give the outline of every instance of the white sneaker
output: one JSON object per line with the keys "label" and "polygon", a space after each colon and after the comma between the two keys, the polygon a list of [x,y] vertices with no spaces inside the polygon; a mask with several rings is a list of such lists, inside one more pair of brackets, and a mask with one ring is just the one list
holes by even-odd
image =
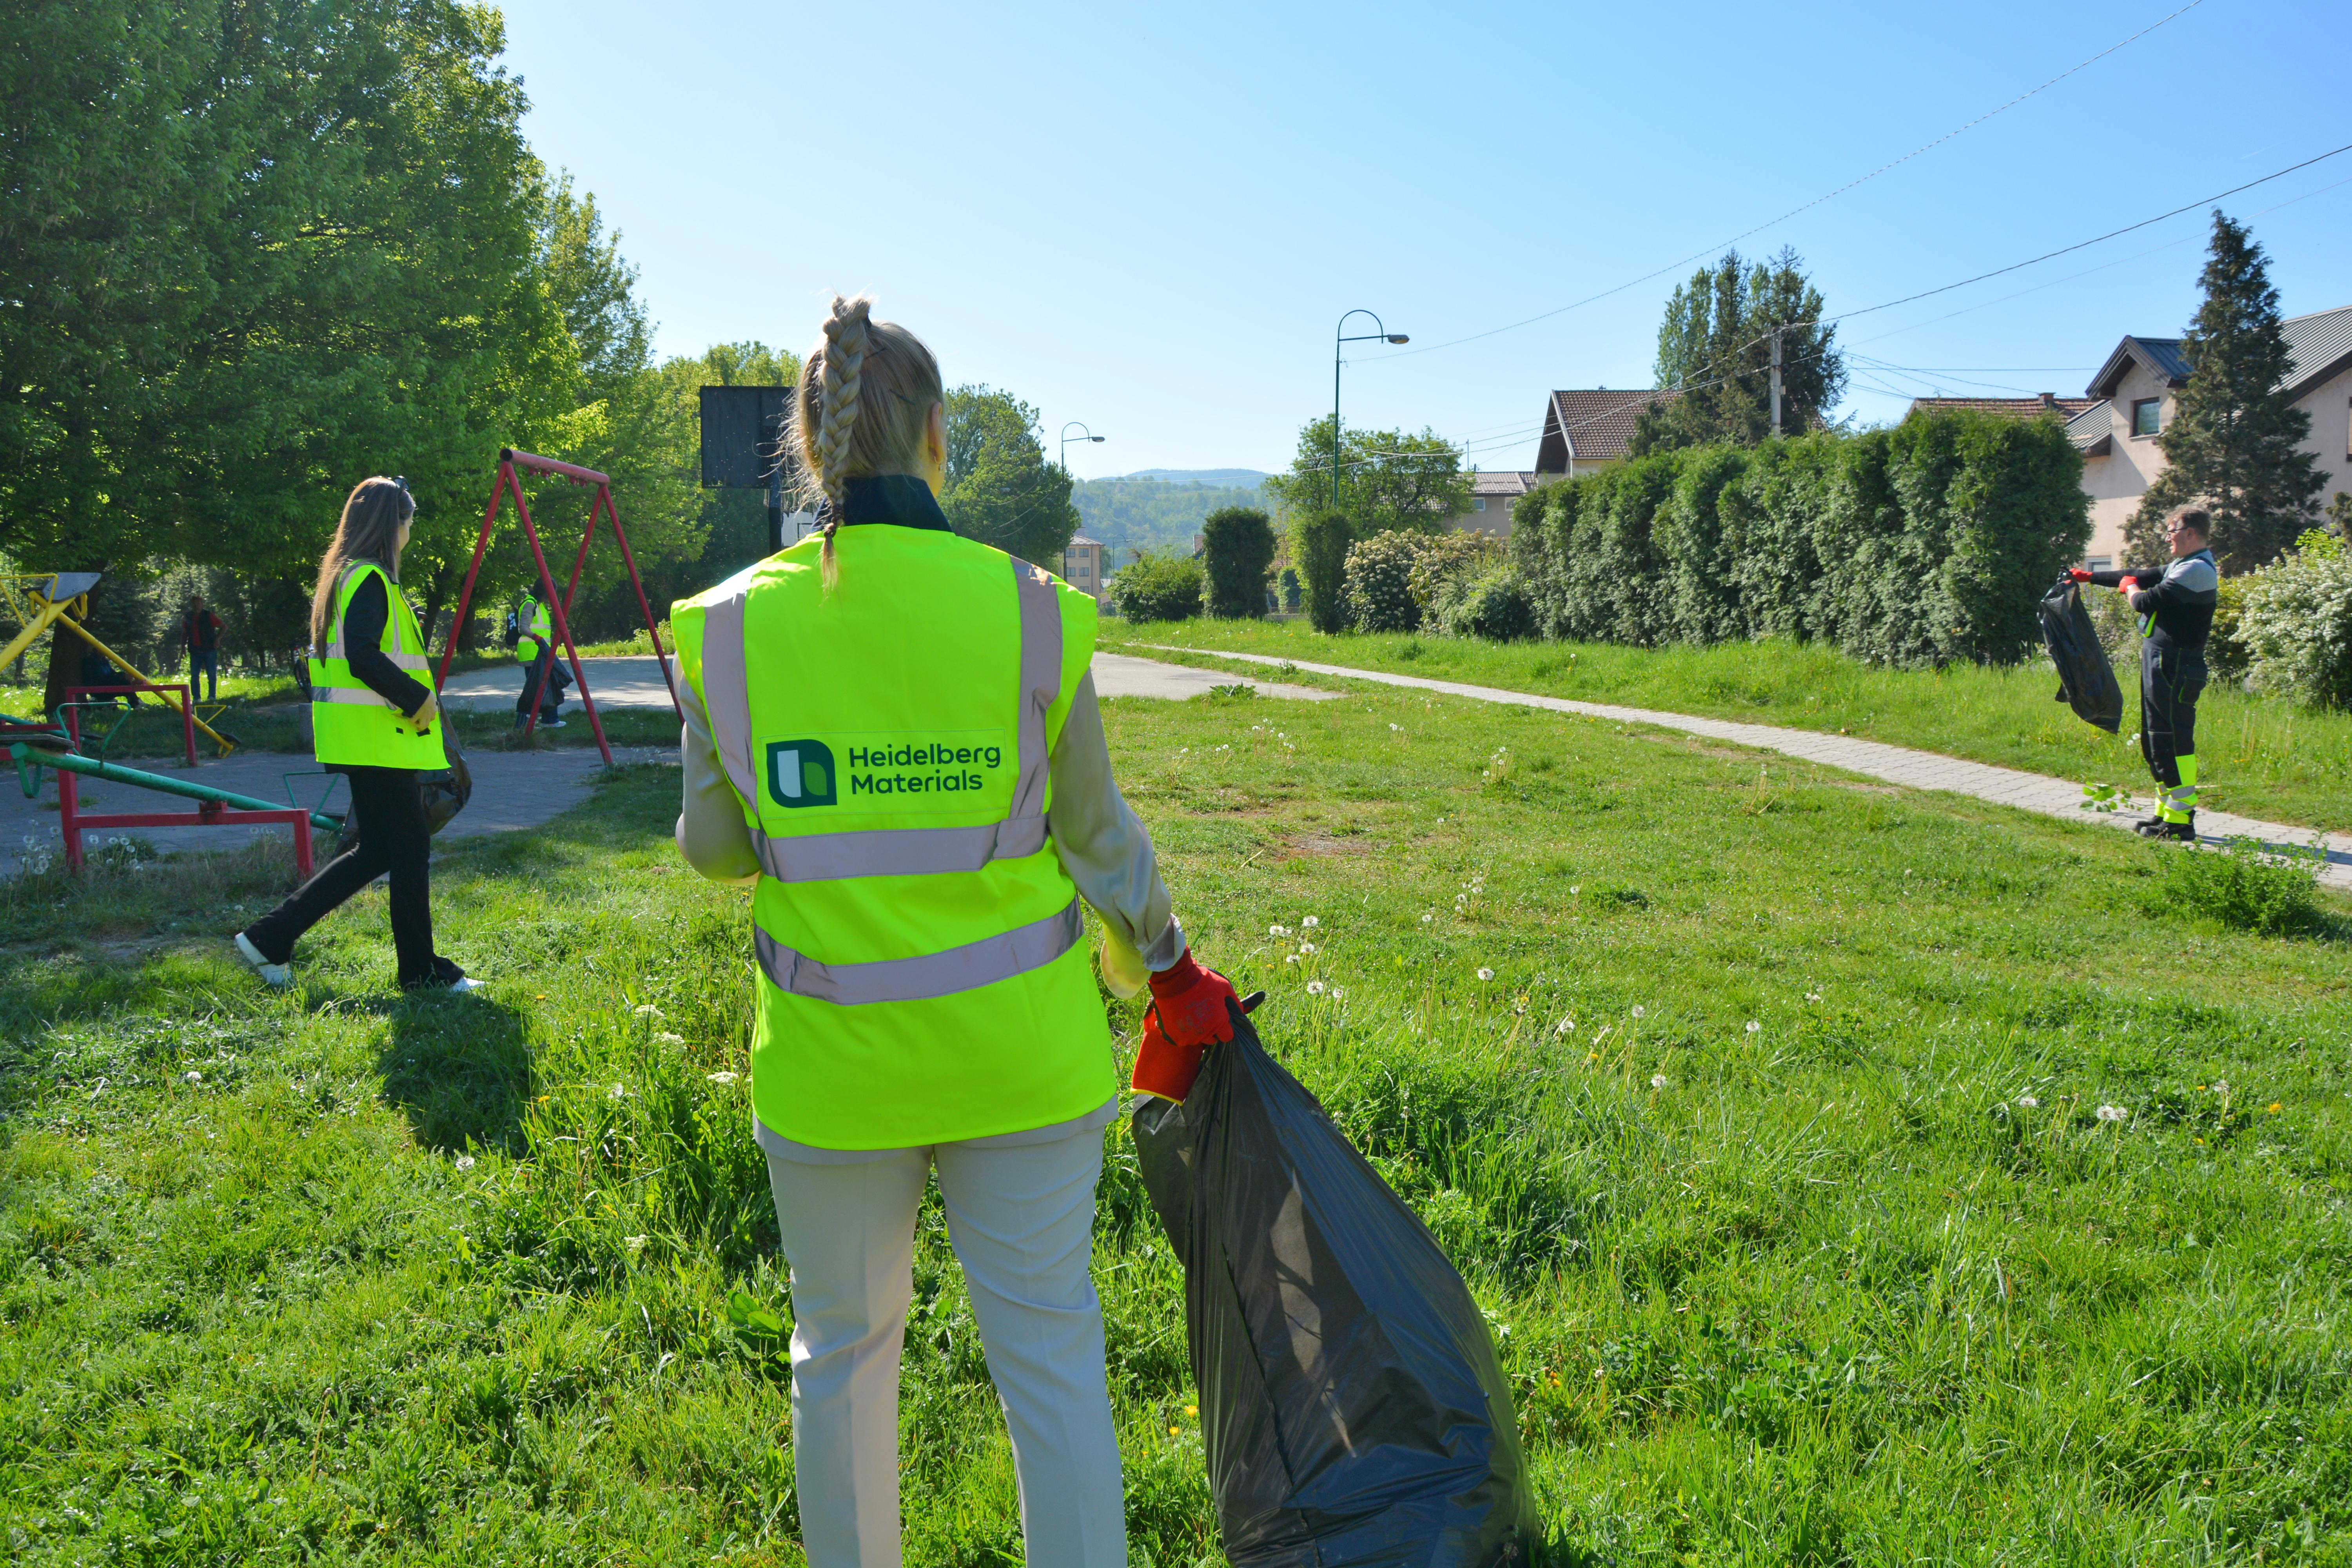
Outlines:
{"label": "white sneaker", "polygon": [[457,994],[465,994],[486,990],[487,983],[471,977],[462,976],[446,988],[451,992]]}
{"label": "white sneaker", "polygon": [[234,942],[239,954],[250,966],[264,984],[273,988],[283,988],[290,983],[290,973],[288,965],[268,962],[243,931],[235,934]]}

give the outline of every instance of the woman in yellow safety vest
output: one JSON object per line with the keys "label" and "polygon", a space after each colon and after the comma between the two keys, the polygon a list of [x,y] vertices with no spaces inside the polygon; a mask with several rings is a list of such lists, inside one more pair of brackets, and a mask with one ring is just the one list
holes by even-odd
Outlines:
{"label": "woman in yellow safety vest", "polygon": [[1135,1087],[1181,1100],[1206,1043],[1231,1038],[1232,985],[1192,960],[1142,827],[1114,785],[1091,677],[1095,602],[1037,567],[953,533],[938,505],[947,454],[941,376],[929,349],[859,300],[837,300],[795,392],[794,436],[802,465],[824,490],[823,530],[671,611],[688,687],[680,850],[706,878],[751,884],[758,1002],[751,1053],[751,1106],[792,1273],[793,1453],[803,1548],[814,1568],[898,1563],[897,1381],[917,1212],[933,1169],[1013,1442],[1027,1560],[1034,1568],[1096,1568],[1125,1562],[1120,1468],[1104,1367],[1104,1325],[1087,1265],[1104,1128],[1118,1110],[1110,1040],[1083,937],[1082,898],[1105,925],[1104,977],[1116,994],[1154,994]]}
{"label": "woman in yellow safety vest", "polygon": [[422,810],[416,773],[447,766],[424,642],[415,614],[397,589],[399,556],[412,531],[415,504],[402,479],[377,477],[363,480],[351,492],[319,575],[311,610],[310,673],[315,753],[321,765],[347,779],[360,840],[233,941],[238,952],[270,986],[288,984],[289,957],[299,935],[378,877],[389,873],[391,921],[400,984],[405,989],[475,989],[478,984],[434,950],[428,881],[429,832]]}

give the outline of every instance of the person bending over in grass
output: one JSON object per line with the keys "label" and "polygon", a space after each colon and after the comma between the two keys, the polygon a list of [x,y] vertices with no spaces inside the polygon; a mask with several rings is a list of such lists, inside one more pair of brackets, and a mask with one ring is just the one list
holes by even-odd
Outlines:
{"label": "person bending over in grass", "polygon": [[2161,794],[2158,813],[2137,825],[2136,831],[2151,837],[2194,842],[2199,770],[2194,734],[2196,702],[2209,679],[2204,652],[2218,598],[2219,572],[2209,547],[2210,521],[2206,511],[2188,509],[2169,519],[2167,531],[2172,559],[2166,567],[2070,573],[2074,581],[2117,588],[2142,619],[2141,726],[2139,744]]}
{"label": "person bending over in grass", "polygon": [[308,670],[316,757],[326,770],[346,775],[359,841],[233,941],[237,952],[268,985],[285,986],[293,947],[302,933],[377,878],[389,872],[391,924],[402,988],[470,991],[478,985],[434,949],[428,872],[430,837],[419,794],[416,773],[448,766],[422,636],[415,613],[396,587],[399,558],[412,531],[415,503],[401,479],[365,479],[351,492],[319,575],[311,613]]}
{"label": "person bending over in grass", "polygon": [[933,1169],[1011,1436],[1031,1568],[1098,1568],[1125,1562],[1121,1472],[1106,1379],[1103,1317],[1087,1267],[1103,1130],[1118,1108],[1105,1016],[1083,942],[1082,897],[1106,926],[1105,980],[1122,997],[1149,985],[1156,1001],[1135,1086],[1181,1099],[1204,1045],[1232,1038],[1233,986],[1192,960],[1144,829],[1114,786],[1090,669],[1096,604],[1042,569],[953,533],[938,505],[947,452],[941,374],[929,349],[905,327],[871,320],[866,299],[836,300],[795,390],[793,440],[824,497],[823,531],[671,611],[687,687],[679,849],[704,877],[751,884],[757,1004],[751,1070],[755,1137],[765,1153],[792,1289],[793,1451],[803,1547],[814,1568],[898,1563],[898,1379],[918,1211]]}

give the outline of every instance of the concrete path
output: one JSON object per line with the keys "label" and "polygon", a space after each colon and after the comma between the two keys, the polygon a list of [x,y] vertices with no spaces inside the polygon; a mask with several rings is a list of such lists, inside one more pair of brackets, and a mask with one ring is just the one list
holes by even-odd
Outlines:
{"label": "concrete path", "polygon": [[[1098,695],[1189,699],[1217,686],[1236,684],[1236,676],[1118,655],[1097,653],[1091,666]],[[601,707],[670,707],[670,698],[658,661],[650,656],[583,658],[589,686]],[[502,669],[480,669],[452,678],[441,698],[445,704],[484,710],[512,707],[520,693],[522,677],[520,665]],[[1328,700],[1338,694],[1285,683],[1240,681],[1254,687],[1258,695],[1309,700]],[[576,691],[566,691],[565,712],[580,710]]]}
{"label": "concrete path", "polygon": [[[1246,654],[1144,645],[1436,692],[1474,700],[1525,706],[1664,728],[1796,756],[1901,785],[1962,794],[2064,819],[2126,828],[2146,807],[2130,815],[2084,811],[2081,784],[2028,773],[1846,736],[1549,697],[1452,681]],[[2197,821],[2206,845],[2218,847],[2232,837],[2250,837],[2274,847],[2323,847],[2328,857],[2319,879],[2329,886],[2352,891],[2352,835],[2327,834],[2221,812],[2200,810]]]}
{"label": "concrete path", "polygon": [[[593,746],[536,752],[475,752],[467,756],[476,787],[467,808],[443,832],[444,840],[537,827],[583,801],[603,761]],[[123,765],[254,796],[340,814],[348,808],[348,792],[341,776],[320,773],[310,758],[289,753],[241,752],[188,768],[182,758],[123,759]],[[47,772],[37,800],[26,800],[12,777],[0,789],[0,874],[14,873],[27,849],[47,856],[59,851],[55,773]],[[274,841],[291,858],[289,829],[283,827],[285,826],[87,829],[85,850],[109,837],[136,837],[166,852],[235,848],[257,837]],[[194,812],[194,802],[100,779],[84,782],[79,795],[82,810],[98,814]],[[616,762],[677,762],[676,748],[614,748]]]}

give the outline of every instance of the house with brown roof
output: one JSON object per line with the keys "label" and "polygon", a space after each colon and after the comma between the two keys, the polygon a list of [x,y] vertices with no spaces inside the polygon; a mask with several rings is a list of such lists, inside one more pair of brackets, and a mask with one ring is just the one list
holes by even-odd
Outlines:
{"label": "house with brown roof", "polygon": [[[2178,394],[2191,373],[2179,339],[2126,336],[2086,389],[2095,402],[2067,421],[2067,432],[2084,458],[2084,487],[2092,498],[2093,540],[2086,553],[2095,568],[2122,562],[2125,529],[2148,487],[2168,465],[2155,438],[2174,418]],[[2352,305],[2288,320],[2281,324],[2293,363],[2281,385],[2313,421],[2304,449],[2314,453],[2326,481],[2322,500],[2352,488]]]}
{"label": "house with brown roof", "polygon": [[2070,419],[2094,405],[2099,400],[2094,397],[2063,398],[2046,391],[2033,397],[1914,397],[1908,414],[1971,411],[2020,419],[2054,415],[2063,420]]}
{"label": "house with brown roof", "polygon": [[1512,530],[1512,505],[1548,477],[1523,470],[1480,471],[1472,475],[1472,493],[1468,511],[1447,518],[1445,526],[1456,530],[1475,530],[1507,539]]}
{"label": "house with brown roof", "polygon": [[1669,404],[1683,395],[1678,390],[1596,389],[1555,390],[1548,398],[1535,472],[1542,480],[1596,472],[1624,458],[1638,416],[1653,402]]}

